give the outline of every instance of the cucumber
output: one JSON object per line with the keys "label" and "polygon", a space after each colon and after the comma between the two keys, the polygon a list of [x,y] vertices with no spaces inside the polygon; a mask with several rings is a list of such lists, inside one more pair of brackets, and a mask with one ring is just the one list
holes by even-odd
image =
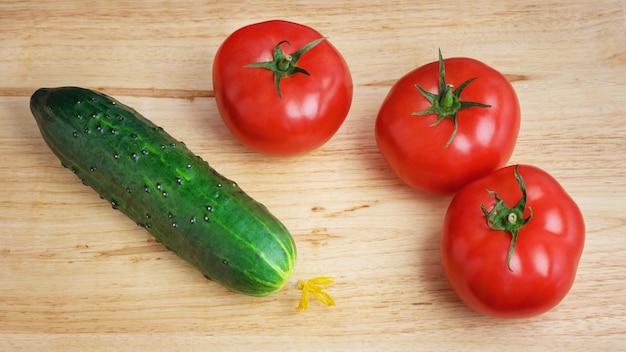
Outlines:
{"label": "cucumber", "polygon": [[291,275],[296,259],[296,249],[293,239],[284,225],[263,206],[239,188],[236,183],[219,174],[204,160],[190,151],[186,146],[131,108],[100,92],[77,87],[40,88],[31,96],[30,107],[44,140],[63,165],[71,170],[87,185],[92,187],[104,199],[150,233],[170,250],[194,266],[207,278],[220,284],[233,291],[254,296],[263,296],[279,291]]}

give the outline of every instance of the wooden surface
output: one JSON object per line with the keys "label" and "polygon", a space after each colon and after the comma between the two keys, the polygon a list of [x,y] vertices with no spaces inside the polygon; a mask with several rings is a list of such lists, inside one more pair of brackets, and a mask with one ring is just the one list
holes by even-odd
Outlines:
{"label": "wooden surface", "polygon": [[[313,1],[309,2],[157,1],[5,1],[0,2],[0,207],[0,350],[50,351],[121,350],[126,351],[311,350],[618,350],[626,335],[626,215],[626,83],[626,4],[620,0],[514,1]],[[519,96],[523,118],[518,144],[510,162],[535,164],[554,175],[577,201],[586,218],[587,240],[574,287],[558,307],[540,317],[518,321],[484,318],[465,307],[450,289],[437,262],[440,227],[450,197],[423,195],[402,184],[388,169],[375,144],[373,128],[377,110],[393,82],[413,68],[435,60],[440,47],[445,57],[472,56],[498,69],[510,79]],[[202,278],[194,269],[153,241],[150,235],[116,211],[62,167],[44,143],[28,108],[29,97],[37,87],[76,85],[99,89],[120,99],[159,124],[268,207],[291,229],[299,250],[299,260],[292,280],[284,290],[265,299],[237,295]],[[341,51],[352,70],[355,85],[352,109],[344,125],[329,143],[306,156],[284,159],[264,157],[239,146],[222,124],[213,99],[211,76],[212,58],[227,34],[247,24],[278,17],[315,27]],[[295,313],[299,293],[294,287],[296,280],[320,275],[335,275],[336,283],[329,291],[338,303],[333,309],[314,303],[307,313]]]}

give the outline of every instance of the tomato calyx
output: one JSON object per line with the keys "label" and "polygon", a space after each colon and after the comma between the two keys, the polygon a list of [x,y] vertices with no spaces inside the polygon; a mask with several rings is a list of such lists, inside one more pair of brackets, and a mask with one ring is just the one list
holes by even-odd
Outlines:
{"label": "tomato calyx", "polygon": [[291,44],[287,39],[280,42],[274,47],[273,58],[271,61],[263,62],[257,62],[246,65],[246,67],[257,67],[269,70],[273,73],[275,89],[279,97],[282,98],[280,90],[280,80],[285,77],[298,73],[310,76],[310,74],[305,70],[296,66],[298,59],[304,54],[321,42],[327,38],[322,37],[307,44],[292,54],[285,54],[281,47],[282,44]]}
{"label": "tomato calyx", "polygon": [[481,208],[486,218],[486,223],[488,227],[494,230],[505,231],[509,232],[512,237],[507,256],[507,268],[512,271],[510,264],[511,259],[514,252],[518,237],[519,230],[531,220],[532,216],[532,210],[529,206],[529,216],[525,218],[523,216],[526,206],[527,195],[524,181],[518,170],[517,164],[514,169],[515,177],[522,194],[520,200],[510,209],[495,191],[486,190],[487,193],[494,196],[495,200],[495,204],[492,209],[488,211],[482,203]]}
{"label": "tomato calyx", "polygon": [[460,85],[458,88],[454,89],[453,85],[447,84],[445,80],[445,67],[441,52],[439,49],[439,89],[438,94],[432,93],[425,90],[418,84],[415,85],[420,92],[432,105],[429,109],[412,113],[413,116],[421,116],[425,115],[436,114],[439,118],[429,127],[434,127],[447,118],[451,119],[454,125],[454,129],[444,147],[448,147],[452,142],[458,130],[458,122],[457,115],[458,111],[472,107],[491,108],[491,105],[475,102],[469,102],[461,101],[460,96],[462,92],[476,77],[469,79]]}

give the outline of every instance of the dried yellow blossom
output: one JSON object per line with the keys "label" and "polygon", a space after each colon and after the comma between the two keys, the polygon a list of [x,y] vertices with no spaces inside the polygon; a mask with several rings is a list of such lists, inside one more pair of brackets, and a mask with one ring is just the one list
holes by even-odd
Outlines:
{"label": "dried yellow blossom", "polygon": [[335,301],[329,294],[323,291],[325,289],[334,282],[334,278],[329,276],[322,277],[318,277],[308,280],[299,280],[297,284],[297,289],[302,290],[302,295],[296,311],[300,312],[308,309],[309,301],[310,298],[309,293],[318,301],[327,306],[335,306]]}

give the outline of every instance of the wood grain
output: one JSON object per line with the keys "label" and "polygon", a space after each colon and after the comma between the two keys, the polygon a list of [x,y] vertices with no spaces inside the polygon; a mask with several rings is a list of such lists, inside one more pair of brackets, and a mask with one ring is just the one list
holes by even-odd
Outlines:
{"label": "wood grain", "polygon": [[[32,351],[157,350],[385,350],[620,350],[626,335],[626,281],[625,270],[626,230],[626,98],[626,4],[619,0],[519,1],[319,1],[315,2],[249,1],[54,1],[6,0],[0,3],[0,168],[0,349]],[[569,295],[552,311],[533,319],[506,321],[483,317],[466,308],[451,291],[438,264],[438,240],[441,223],[450,197],[435,197],[410,190],[391,173],[378,151],[372,133],[377,110],[393,82],[413,68],[435,60],[438,47],[446,57],[472,56],[498,69],[510,79],[519,96],[523,118],[518,144],[510,162],[535,164],[558,178],[586,215],[587,240],[576,281]],[[98,89],[115,96],[156,122],[273,211],[290,228],[298,246],[299,258],[292,282],[281,292],[262,299],[234,294],[208,281],[83,185],[59,163],[42,140],[28,107],[29,96],[36,88],[73,84]],[[244,25],[278,17],[316,27],[342,52],[352,71],[355,86],[353,106],[344,125],[328,144],[305,156],[283,159],[260,156],[241,147],[224,128],[215,105],[210,73],[214,52],[228,34]],[[294,281],[320,275],[334,275],[337,283],[330,289],[338,306],[329,308],[314,304],[307,313],[295,313],[298,297]]]}

